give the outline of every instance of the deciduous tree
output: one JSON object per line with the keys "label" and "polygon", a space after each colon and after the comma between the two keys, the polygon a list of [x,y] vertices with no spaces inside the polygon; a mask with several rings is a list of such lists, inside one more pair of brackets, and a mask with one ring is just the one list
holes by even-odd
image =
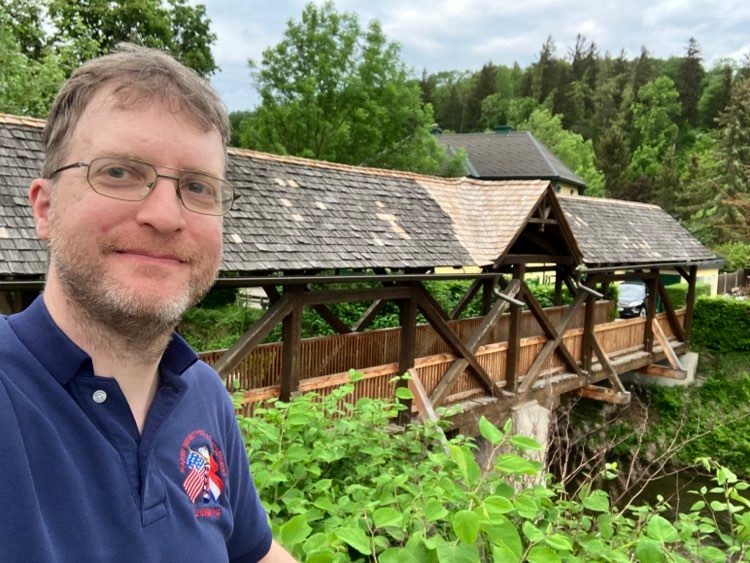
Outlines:
{"label": "deciduous tree", "polygon": [[437,173],[448,158],[430,133],[433,122],[431,106],[421,104],[419,83],[409,78],[397,45],[387,40],[379,23],[373,20],[364,30],[354,14],[336,11],[332,2],[319,6],[311,3],[306,6],[299,21],[289,21],[281,43],[265,50],[260,64],[250,63],[262,101],[255,118],[244,122],[241,138],[245,146],[273,152],[303,156],[346,163]]}

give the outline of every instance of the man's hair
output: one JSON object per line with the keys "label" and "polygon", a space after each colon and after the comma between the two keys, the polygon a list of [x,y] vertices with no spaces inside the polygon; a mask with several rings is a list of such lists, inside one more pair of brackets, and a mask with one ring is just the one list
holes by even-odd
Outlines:
{"label": "man's hair", "polygon": [[63,164],[69,139],[91,99],[104,88],[110,88],[113,96],[121,107],[134,107],[157,100],[165,105],[171,110],[189,117],[200,129],[207,131],[217,130],[225,145],[229,135],[229,123],[225,107],[214,90],[207,81],[165,52],[120,42],[115,52],[88,61],[75,70],[59,91],[50,111],[44,130],[45,158],[41,175],[46,178]]}

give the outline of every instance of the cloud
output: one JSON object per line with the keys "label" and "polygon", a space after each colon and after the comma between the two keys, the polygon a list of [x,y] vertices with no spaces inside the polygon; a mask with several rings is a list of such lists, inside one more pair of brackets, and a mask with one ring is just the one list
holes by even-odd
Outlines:
{"label": "cloud", "polygon": [[[595,42],[601,53],[617,54],[623,47],[629,57],[637,57],[643,44],[656,57],[683,56],[690,36],[698,39],[707,65],[722,57],[739,58],[748,51],[748,30],[750,26],[750,3],[745,0],[601,0],[586,3],[561,0],[368,0],[336,0],[337,10],[355,12],[363,25],[376,18],[380,21],[388,38],[401,44],[406,65],[418,71],[425,67],[431,72],[443,70],[476,70],[489,60],[497,64],[511,65],[514,61],[524,66],[537,60],[542,45],[550,34],[554,38],[559,56],[566,56],[573,47],[578,33]],[[232,109],[247,109],[248,105],[234,106],[240,100],[247,100],[250,81],[246,62],[249,57],[259,61],[263,50],[281,40],[288,18],[299,19],[305,4],[304,0],[205,0],[213,31],[219,36],[213,53],[223,72],[213,80]]]}

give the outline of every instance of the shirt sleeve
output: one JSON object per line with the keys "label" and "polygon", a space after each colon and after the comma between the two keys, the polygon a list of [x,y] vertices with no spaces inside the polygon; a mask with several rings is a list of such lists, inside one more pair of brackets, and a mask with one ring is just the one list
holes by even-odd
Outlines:
{"label": "shirt sleeve", "polygon": [[225,409],[229,410],[227,424],[227,464],[231,487],[229,494],[233,511],[234,525],[233,530],[227,541],[227,548],[230,561],[247,563],[259,561],[270,551],[272,536],[266,513],[261,503],[253,482],[247,455],[240,433],[229,396],[225,393]]}

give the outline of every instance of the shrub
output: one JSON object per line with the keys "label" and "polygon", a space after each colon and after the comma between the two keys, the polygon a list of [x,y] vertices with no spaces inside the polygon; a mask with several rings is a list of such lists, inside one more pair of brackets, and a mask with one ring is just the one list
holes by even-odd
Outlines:
{"label": "shrub", "polygon": [[697,299],[694,313],[692,341],[695,345],[723,352],[750,350],[750,302],[726,297],[714,297]]}
{"label": "shrub", "polygon": [[[474,457],[474,442],[460,436],[447,441],[438,423],[408,425],[400,432],[392,432],[388,424],[401,405],[367,398],[350,405],[353,382],[324,397],[311,394],[257,408],[253,417],[239,417],[259,494],[270,516],[274,536],[301,562],[379,561],[385,563],[420,561],[452,562],[509,561],[630,561],[634,556],[641,561],[725,560],[745,557],[750,529],[749,501],[741,495],[748,486],[728,470],[703,459],[706,468],[715,471],[723,502],[706,506],[706,490],[697,491],[694,507],[672,522],[648,506],[613,509],[607,493],[585,485],[573,499],[557,484],[524,486],[524,478],[538,475],[540,465],[525,458],[521,452],[540,447],[527,437],[510,435],[510,424],[500,429],[481,417],[478,429],[497,454],[495,465],[480,467]],[[716,514],[732,514],[728,531],[719,532]],[[408,389],[401,389],[400,398],[409,398]]]}
{"label": "shrub", "polygon": [[[665,286],[666,291],[674,308],[677,309],[685,307],[687,298],[688,286],[687,282],[674,284]],[[710,284],[704,283],[696,283],[696,297],[706,296],[710,296],[711,292],[711,288]]]}
{"label": "shrub", "polygon": [[733,272],[739,269],[750,269],[750,243],[738,242],[731,242],[718,246],[714,252],[727,259],[721,271],[729,272]]}

